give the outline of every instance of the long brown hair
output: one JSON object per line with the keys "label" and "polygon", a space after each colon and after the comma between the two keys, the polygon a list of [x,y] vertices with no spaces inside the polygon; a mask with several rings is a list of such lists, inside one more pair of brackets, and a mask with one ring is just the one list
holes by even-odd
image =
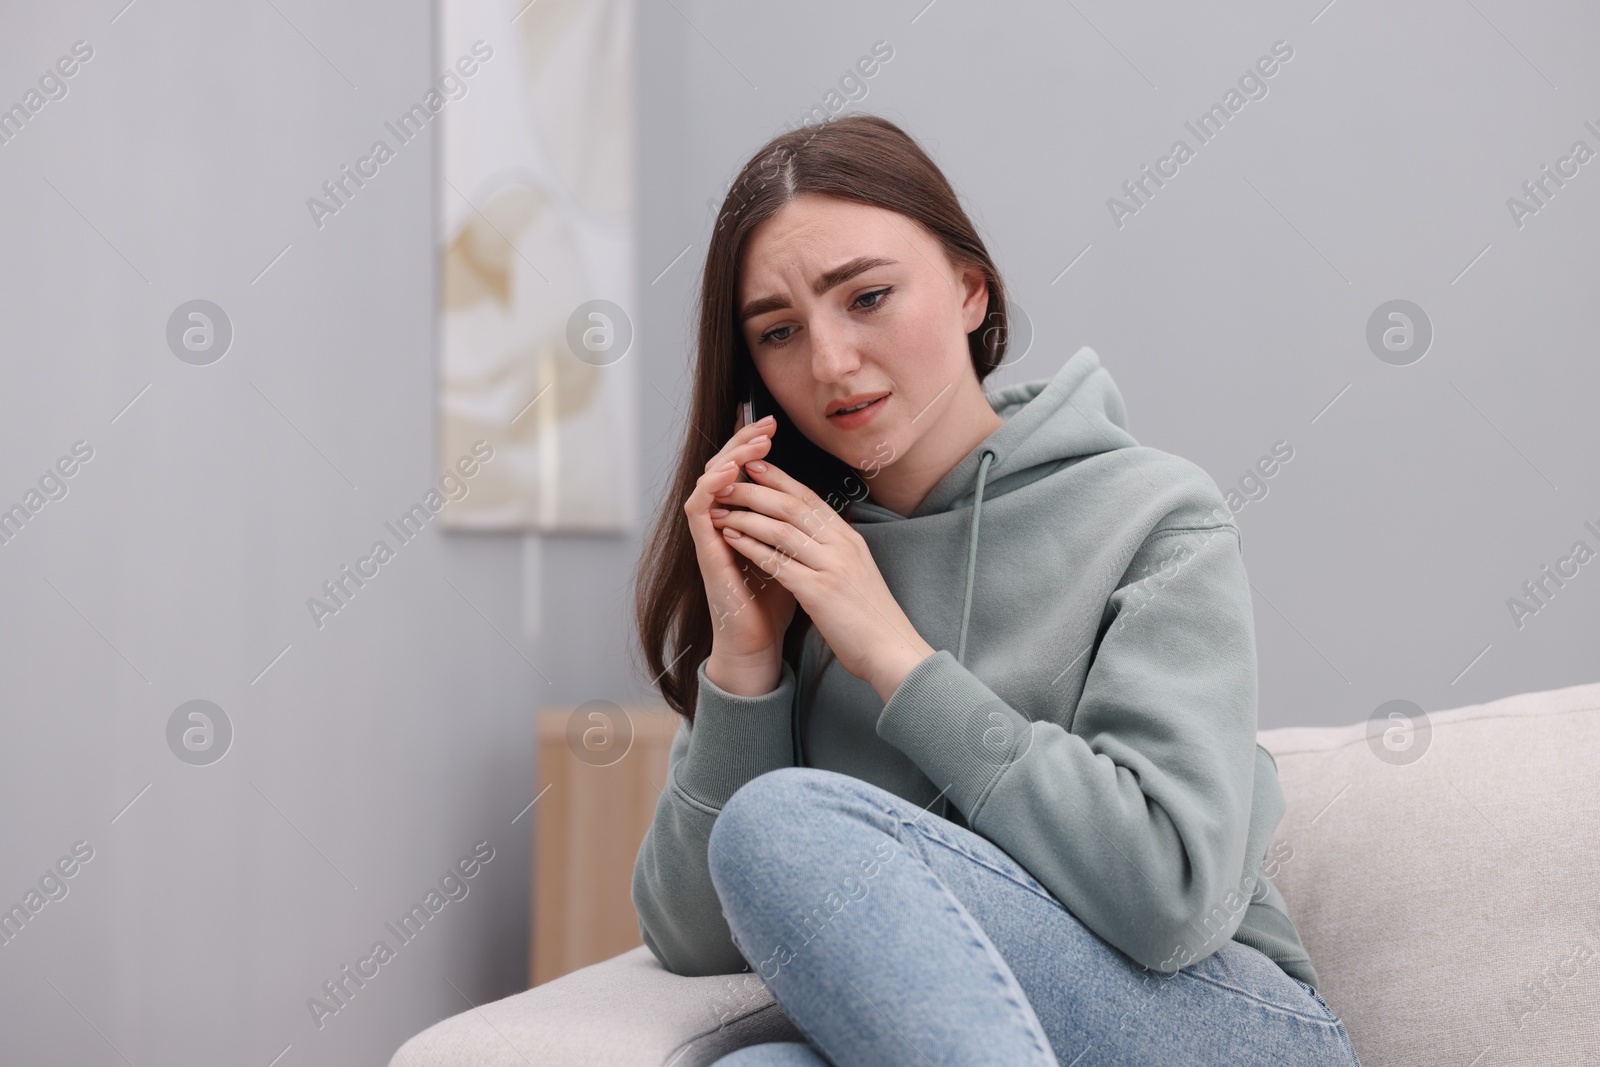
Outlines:
{"label": "long brown hair", "polygon": [[[749,234],[791,200],[805,194],[819,194],[894,211],[919,223],[941,244],[952,265],[981,269],[989,288],[985,322],[967,336],[973,365],[980,383],[1002,362],[1007,340],[1006,298],[999,272],[947,179],[917,143],[898,126],[878,116],[854,115],[796,128],[772,139],[749,159],[735,179],[718,213],[703,267],[693,392],[675,476],[649,532],[635,575],[636,631],[650,672],[667,704],[693,724],[699,666],[712,651],[712,618],[683,506],[710,459],[734,432],[740,384],[757,375],[737,319],[738,267]],[[799,605],[783,642],[783,658],[797,668],[798,646],[809,620]],[[804,437],[778,410],[779,429],[795,440]]]}

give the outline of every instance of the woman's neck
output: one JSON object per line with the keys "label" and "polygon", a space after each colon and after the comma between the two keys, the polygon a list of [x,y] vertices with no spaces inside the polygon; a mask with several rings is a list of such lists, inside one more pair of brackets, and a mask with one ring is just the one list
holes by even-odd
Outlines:
{"label": "woman's neck", "polygon": [[868,485],[870,499],[900,516],[909,516],[917,509],[935,485],[1005,421],[991,406],[982,387],[960,392],[958,403],[946,408],[905,453],[874,473],[861,475]]}

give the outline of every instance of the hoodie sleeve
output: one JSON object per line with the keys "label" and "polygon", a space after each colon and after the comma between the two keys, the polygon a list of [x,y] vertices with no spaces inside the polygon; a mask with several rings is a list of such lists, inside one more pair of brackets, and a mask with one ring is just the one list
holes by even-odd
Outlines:
{"label": "hoodie sleeve", "polygon": [[1169,972],[1210,953],[1238,929],[1245,909],[1230,907],[1245,862],[1256,760],[1257,684],[1252,608],[1236,527],[1227,522],[1203,528],[1159,529],[1144,540],[1108,600],[1101,634],[1075,708],[1064,691],[1061,706],[1017,709],[1003,701],[948,651],[940,651],[915,667],[886,703],[877,724],[877,734],[909,755],[962,812],[973,829],[1002,847],[1093,931],[1146,967]]}
{"label": "hoodie sleeve", "polygon": [[642,940],[667,970],[678,975],[701,976],[742,972],[747,966],[732,937],[710,877],[707,853],[710,831],[723,806],[741,785],[770,770],[792,765],[791,709],[796,687],[794,671],[785,661],[776,690],[755,698],[728,693],[707,679],[704,661],[699,667],[694,727],[682,723],[670,749],[667,784],[658,801],[653,821],[636,856],[631,892]]}

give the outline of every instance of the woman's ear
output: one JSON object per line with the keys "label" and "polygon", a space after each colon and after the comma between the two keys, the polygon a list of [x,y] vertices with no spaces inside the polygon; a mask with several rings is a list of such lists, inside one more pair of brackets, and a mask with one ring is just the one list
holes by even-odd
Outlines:
{"label": "woman's ear", "polygon": [[963,273],[965,292],[962,308],[965,332],[969,334],[983,325],[988,306],[989,294],[986,278],[981,270],[975,267],[967,267]]}

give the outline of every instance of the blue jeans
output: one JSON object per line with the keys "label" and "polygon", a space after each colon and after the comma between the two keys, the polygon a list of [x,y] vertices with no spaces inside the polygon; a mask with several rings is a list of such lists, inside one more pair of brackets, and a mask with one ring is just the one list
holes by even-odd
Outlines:
{"label": "blue jeans", "polygon": [[736,945],[807,1042],[768,1042],[719,1058],[717,1067],[768,1065],[1060,1065],[1093,1067],[1182,1063],[1188,1067],[1360,1067],[1341,1020],[1307,985],[1288,975],[1265,955],[1235,940],[1172,975],[1146,969],[1091,931],[997,845],[969,830],[853,776],[814,768],[784,768],[760,775],[735,792],[714,823],[708,850],[710,874]]}

